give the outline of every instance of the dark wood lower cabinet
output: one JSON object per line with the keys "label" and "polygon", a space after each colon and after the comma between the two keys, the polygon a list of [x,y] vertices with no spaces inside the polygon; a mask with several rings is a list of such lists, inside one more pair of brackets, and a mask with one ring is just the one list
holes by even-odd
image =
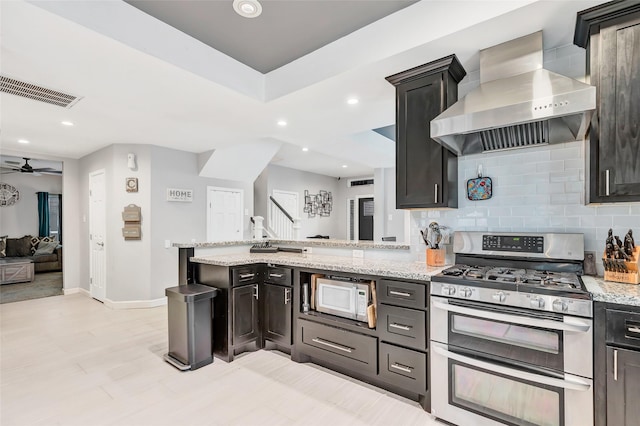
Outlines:
{"label": "dark wood lower cabinet", "polygon": [[232,288],[232,309],[233,313],[232,322],[232,334],[233,332],[232,342],[233,346],[257,340],[259,336],[259,307],[258,303],[259,297],[259,283]]}
{"label": "dark wood lower cabinet", "polygon": [[607,425],[618,426],[630,426],[640,424],[640,405],[638,398],[640,395],[640,350],[630,350],[607,346]]}
{"label": "dark wood lower cabinet", "polygon": [[262,302],[263,321],[262,325],[263,333],[263,339],[286,345],[292,345],[292,288],[285,286],[268,283],[263,283]]}

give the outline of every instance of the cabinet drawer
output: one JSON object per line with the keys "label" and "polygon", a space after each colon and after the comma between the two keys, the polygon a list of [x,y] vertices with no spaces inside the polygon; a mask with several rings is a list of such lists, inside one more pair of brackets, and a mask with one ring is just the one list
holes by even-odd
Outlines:
{"label": "cabinet drawer", "polygon": [[232,286],[234,286],[256,282],[259,282],[261,279],[261,269],[259,265],[250,265],[250,266],[234,268],[232,270]]}
{"label": "cabinet drawer", "polygon": [[349,368],[362,373],[373,374],[377,373],[377,338],[364,335],[300,319],[297,322],[297,339],[301,344],[301,351],[309,355],[342,367]]}
{"label": "cabinet drawer", "polygon": [[419,309],[424,309],[426,306],[426,284],[386,280],[378,280],[378,286],[377,293],[379,302]]}
{"label": "cabinet drawer", "polygon": [[412,309],[398,307],[381,304],[379,305],[378,314],[377,327],[380,331],[380,336],[382,340],[393,343],[422,350],[426,350],[426,312]]}
{"label": "cabinet drawer", "polygon": [[427,357],[425,353],[415,351],[395,346],[381,342],[379,346],[380,377],[389,383],[417,393],[424,393],[426,390],[427,376]]}
{"label": "cabinet drawer", "polygon": [[606,314],[606,342],[618,344],[632,348],[640,349],[640,313],[629,312],[607,309]]}
{"label": "cabinet drawer", "polygon": [[269,266],[266,272],[265,281],[276,284],[285,285],[289,286],[292,285],[292,270],[289,268]]}

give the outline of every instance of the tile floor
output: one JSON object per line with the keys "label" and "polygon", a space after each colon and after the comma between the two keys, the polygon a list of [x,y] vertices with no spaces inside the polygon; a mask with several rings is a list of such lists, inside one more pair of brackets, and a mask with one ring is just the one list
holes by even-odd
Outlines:
{"label": "tile floor", "polygon": [[162,360],[162,356],[167,350],[167,307],[130,310],[112,310],[83,295],[76,294],[5,304],[0,307],[0,425],[5,426],[40,425],[378,425],[411,425],[434,426],[443,424],[434,420],[414,402],[311,364],[297,364],[280,352],[261,351],[240,356],[231,364],[217,359],[211,364],[195,371],[180,372]]}

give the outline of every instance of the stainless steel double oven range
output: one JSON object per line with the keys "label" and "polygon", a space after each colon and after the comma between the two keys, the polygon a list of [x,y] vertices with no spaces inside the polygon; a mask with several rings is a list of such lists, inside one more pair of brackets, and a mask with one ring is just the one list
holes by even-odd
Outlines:
{"label": "stainless steel double oven range", "polygon": [[[583,234],[511,233],[492,234],[477,232],[456,232],[454,236],[456,265],[431,278],[431,351],[432,415],[460,426],[514,425],[584,426],[593,424],[592,301],[581,280],[584,252]],[[434,390],[446,386],[446,391]]]}

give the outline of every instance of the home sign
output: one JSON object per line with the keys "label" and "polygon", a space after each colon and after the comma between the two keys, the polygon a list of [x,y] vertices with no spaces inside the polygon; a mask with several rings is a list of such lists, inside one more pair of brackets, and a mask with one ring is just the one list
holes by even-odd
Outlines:
{"label": "home sign", "polygon": [[167,188],[167,201],[188,202],[193,202],[193,189],[185,189]]}

